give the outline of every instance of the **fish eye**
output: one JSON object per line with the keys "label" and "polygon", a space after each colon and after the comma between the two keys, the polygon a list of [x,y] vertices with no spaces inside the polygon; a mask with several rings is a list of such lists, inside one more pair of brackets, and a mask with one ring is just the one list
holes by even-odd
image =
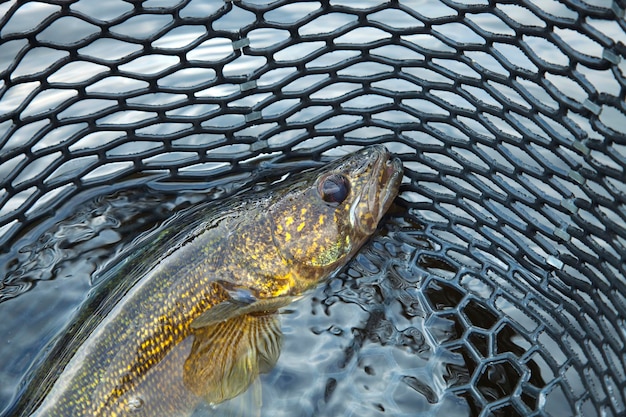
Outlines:
{"label": "fish eye", "polygon": [[343,174],[331,174],[322,179],[322,180],[318,186],[318,190],[321,197],[325,202],[336,204],[339,204],[345,200],[349,193],[350,189],[349,181]]}

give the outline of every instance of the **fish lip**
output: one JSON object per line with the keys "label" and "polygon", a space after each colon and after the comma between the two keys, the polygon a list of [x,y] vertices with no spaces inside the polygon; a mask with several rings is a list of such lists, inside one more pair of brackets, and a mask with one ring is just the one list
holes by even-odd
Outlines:
{"label": "fish lip", "polygon": [[387,159],[384,163],[382,168],[383,170],[381,183],[384,184],[380,193],[378,204],[379,211],[378,216],[378,221],[390,206],[398,193],[403,173],[403,168],[401,160],[397,157],[388,154]]}
{"label": "fish lip", "polygon": [[366,195],[368,208],[372,216],[370,221],[360,222],[359,226],[364,233],[371,234],[376,228],[381,218],[391,205],[398,192],[402,177],[403,169],[401,160],[397,157],[392,155],[383,145],[377,145],[367,149],[374,160],[372,163],[374,166],[372,175],[368,182]]}

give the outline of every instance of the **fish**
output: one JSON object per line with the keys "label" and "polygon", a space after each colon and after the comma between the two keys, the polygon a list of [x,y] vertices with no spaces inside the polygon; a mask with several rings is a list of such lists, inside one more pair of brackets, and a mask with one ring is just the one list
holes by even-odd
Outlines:
{"label": "fish", "polygon": [[[104,279],[107,295],[92,294],[93,299],[49,352],[50,363],[42,376],[34,377],[22,396],[16,415],[44,417],[86,416],[93,417],[146,416],[189,416],[202,401],[213,406],[242,394],[260,374],[269,371],[279,358],[282,335],[277,312],[341,269],[373,234],[398,193],[402,177],[402,162],[381,145],[374,145],[347,155],[318,168],[292,175],[262,191],[241,194],[219,204],[201,205],[178,214],[160,230],[141,242],[140,248],[108,270]],[[103,301],[107,297],[117,300],[112,306]],[[116,282],[134,283],[115,287]]]}

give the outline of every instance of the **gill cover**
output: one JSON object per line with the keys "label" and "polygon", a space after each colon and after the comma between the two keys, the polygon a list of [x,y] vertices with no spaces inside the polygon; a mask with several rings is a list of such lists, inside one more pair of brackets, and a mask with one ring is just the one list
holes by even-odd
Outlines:
{"label": "gill cover", "polygon": [[375,230],[380,219],[397,193],[402,171],[400,161],[392,157],[384,146],[372,146],[342,158],[322,168],[314,170],[304,175],[302,180],[287,189],[280,200],[271,207],[269,214],[272,224],[273,239],[285,262],[325,268],[339,266],[353,254]]}

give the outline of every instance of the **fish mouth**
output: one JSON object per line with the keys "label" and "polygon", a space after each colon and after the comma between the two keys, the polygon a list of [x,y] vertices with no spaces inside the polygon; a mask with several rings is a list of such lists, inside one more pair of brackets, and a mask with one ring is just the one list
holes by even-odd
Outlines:
{"label": "fish mouth", "polygon": [[370,216],[361,217],[360,227],[363,232],[370,234],[375,230],[381,218],[391,205],[398,193],[402,177],[403,169],[401,160],[393,155],[382,145],[377,145],[367,149],[370,154],[373,166],[372,174],[368,182],[365,195],[368,209]]}

